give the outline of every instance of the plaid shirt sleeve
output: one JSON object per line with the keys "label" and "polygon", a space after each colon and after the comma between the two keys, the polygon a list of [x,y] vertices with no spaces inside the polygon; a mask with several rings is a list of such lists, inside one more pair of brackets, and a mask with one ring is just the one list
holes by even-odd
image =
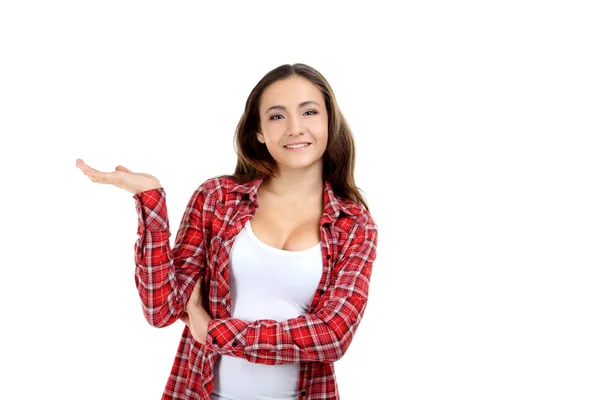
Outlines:
{"label": "plaid shirt sleeve", "polygon": [[142,304],[144,315],[149,324],[156,327],[165,327],[176,321],[183,312],[195,284],[205,267],[205,222],[203,207],[204,193],[201,185],[194,193],[189,201],[183,216],[175,241],[173,252],[169,244],[170,233],[166,202],[166,194],[163,187],[138,193],[134,195],[138,217],[138,238],[134,244],[135,264],[135,281]]}
{"label": "plaid shirt sleeve", "polygon": [[280,364],[315,361],[324,362],[333,362],[341,358],[347,349],[352,339],[365,310],[372,265],[376,257],[377,235],[377,228],[370,216],[367,224],[356,224],[348,239],[352,241],[333,268],[332,282],[327,291],[321,298],[315,312],[303,314],[298,317],[279,322],[274,320],[263,319],[251,322],[233,318],[223,319],[214,319],[209,322],[206,344],[207,349],[222,355],[241,357],[253,363],[270,364]]}

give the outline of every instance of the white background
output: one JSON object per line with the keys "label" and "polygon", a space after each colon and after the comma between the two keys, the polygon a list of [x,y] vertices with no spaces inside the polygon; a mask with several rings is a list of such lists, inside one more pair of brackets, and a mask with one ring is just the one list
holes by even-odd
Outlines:
{"label": "white background", "polygon": [[356,182],[365,193],[380,232],[368,310],[349,350],[336,365],[342,399],[437,399],[600,399],[600,213],[599,209],[600,15],[591,1],[327,2],[258,1],[234,3],[126,1],[4,1],[0,7],[1,262],[0,398],[9,399],[159,399],[184,325],[180,322],[163,329],[151,328],[144,319],[134,281],[133,247],[138,222],[132,196],[119,188],[92,183],[74,165],[78,157],[100,170],[112,171],[117,164],[158,176],[166,191],[173,239],[189,197],[206,178],[234,171],[233,133],[250,90],[266,72],[284,63],[303,62],[321,71],[332,85],[342,110],[354,132],[357,146]]}

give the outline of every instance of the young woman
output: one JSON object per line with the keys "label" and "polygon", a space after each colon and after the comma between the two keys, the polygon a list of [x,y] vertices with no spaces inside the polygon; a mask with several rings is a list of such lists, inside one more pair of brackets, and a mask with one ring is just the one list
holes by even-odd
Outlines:
{"label": "young woman", "polygon": [[133,193],[139,219],[138,238],[135,244],[135,279],[147,321],[155,327],[166,327],[180,319],[186,324],[162,399],[339,399],[333,363],[342,357],[350,344],[366,308],[372,265],[376,257],[377,227],[354,181],[355,149],[351,131],[340,111],[330,85],[318,71],[304,64],[281,65],[267,73],[251,92],[236,130],[237,165],[234,173],[208,179],[195,190],[187,206],[172,251],[169,242],[170,234],[164,187],[150,174],[135,173],[122,166],[109,173],[99,172],[77,159],[77,166],[94,182],[112,184]]}

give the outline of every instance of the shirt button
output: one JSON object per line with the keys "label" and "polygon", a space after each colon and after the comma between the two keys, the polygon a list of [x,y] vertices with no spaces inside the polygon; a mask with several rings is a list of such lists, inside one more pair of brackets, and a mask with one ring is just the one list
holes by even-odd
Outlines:
{"label": "shirt button", "polygon": [[306,390],[302,389],[301,394],[302,396],[306,396],[307,393]]}
{"label": "shirt button", "polygon": [[212,339],[212,344],[217,344],[217,339],[215,338]]}
{"label": "shirt button", "polygon": [[238,341],[236,340],[233,341],[233,346],[237,346],[238,345]]}
{"label": "shirt button", "polygon": [[320,292],[321,295],[324,295],[325,294],[325,290],[321,289]]}
{"label": "shirt button", "polygon": [[327,259],[330,259],[331,257],[328,253],[326,256]]}

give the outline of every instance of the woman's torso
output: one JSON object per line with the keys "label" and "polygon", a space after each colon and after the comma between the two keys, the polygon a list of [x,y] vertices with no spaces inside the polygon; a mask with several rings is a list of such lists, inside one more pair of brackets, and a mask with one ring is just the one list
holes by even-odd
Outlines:
{"label": "woman's torso", "polygon": [[[260,319],[270,319],[281,321],[296,317],[307,312],[319,284],[323,270],[319,224],[323,207],[317,203],[294,206],[268,195],[262,195],[259,190],[258,199],[260,206],[235,239],[230,255],[229,285],[232,299],[232,317],[252,321]],[[294,399],[298,397],[297,383],[300,370],[300,364],[287,364],[271,365],[251,363],[243,358],[227,356],[220,356],[215,365],[215,383],[212,398],[216,400],[249,398],[274,399]]]}

